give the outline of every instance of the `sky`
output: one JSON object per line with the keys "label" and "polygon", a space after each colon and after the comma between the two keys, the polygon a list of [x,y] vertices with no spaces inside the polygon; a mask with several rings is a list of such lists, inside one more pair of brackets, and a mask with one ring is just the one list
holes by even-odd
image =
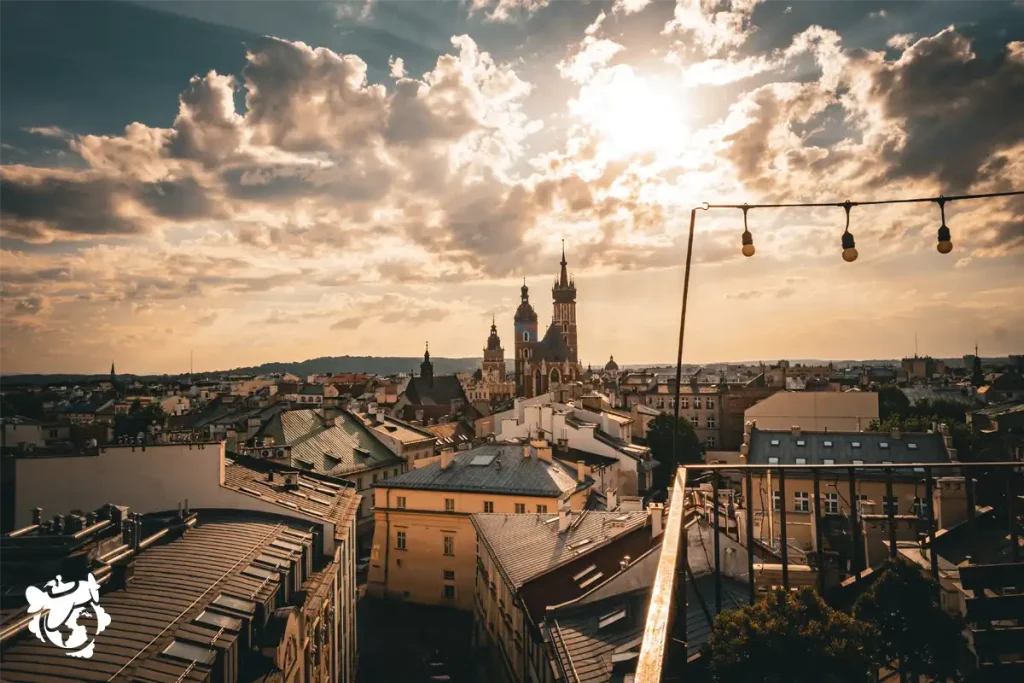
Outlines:
{"label": "sky", "polygon": [[[494,316],[511,362],[513,317],[524,279],[543,327],[548,324],[562,241],[578,292],[579,353],[584,364],[666,362],[675,358],[690,209],[702,203],[838,202],[1022,190],[1024,181],[1024,2],[952,2],[463,0],[459,2],[2,2],[0,15],[0,371],[104,373],[113,359],[122,373],[170,373],[209,370],[335,355],[418,356],[427,342],[436,357],[480,356]],[[790,358],[888,358],[919,353],[959,357],[975,347],[990,357],[1024,350],[1024,197],[946,203],[953,253],[936,252],[937,204],[853,207],[849,223],[860,257],[852,264],[841,259],[842,207],[750,210],[746,215],[757,253],[741,256],[742,211],[697,211],[684,359],[689,363]]]}

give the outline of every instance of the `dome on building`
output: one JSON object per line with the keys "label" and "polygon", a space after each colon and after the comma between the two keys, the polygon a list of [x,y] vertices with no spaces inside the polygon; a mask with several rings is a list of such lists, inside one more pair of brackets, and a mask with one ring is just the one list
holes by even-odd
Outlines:
{"label": "dome on building", "polygon": [[521,291],[521,302],[515,314],[515,321],[520,322],[531,322],[536,323],[538,319],[537,313],[529,302],[529,291],[527,286],[524,281]]}
{"label": "dome on building", "polygon": [[615,361],[613,356],[610,356],[610,360],[608,362],[605,366],[605,371],[610,373],[619,371],[619,367]]}

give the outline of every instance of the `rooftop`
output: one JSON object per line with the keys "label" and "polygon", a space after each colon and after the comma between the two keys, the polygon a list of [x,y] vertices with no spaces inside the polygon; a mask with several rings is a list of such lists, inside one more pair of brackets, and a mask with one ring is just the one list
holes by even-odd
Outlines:
{"label": "rooftop", "polygon": [[490,549],[506,579],[513,587],[519,588],[527,581],[553,568],[594,550],[597,546],[619,535],[635,530],[647,523],[647,513],[643,511],[631,512],[614,512],[587,511],[580,513],[570,513],[572,518],[571,528],[563,533],[559,533],[558,514],[520,514],[478,513],[471,516],[480,540]]}
{"label": "rooftop", "polygon": [[486,444],[453,455],[453,459],[448,469],[441,469],[441,462],[435,462],[377,483],[376,487],[452,491],[489,492],[499,494],[514,494],[556,498],[561,498],[593,483],[589,478],[583,483],[578,482],[576,469],[556,461],[550,462],[534,456],[524,457],[522,445],[508,442]]}
{"label": "rooftop", "polygon": [[[251,629],[258,635],[267,631],[257,618],[257,605],[275,604],[275,596],[296,578],[303,588],[316,587],[331,570],[312,570],[315,540],[310,523],[273,515],[235,511],[204,511],[178,519],[175,513],[142,517],[145,539],[135,554],[130,589],[118,584],[114,572],[97,565],[82,569],[92,571],[103,588],[99,604],[110,618],[110,624],[96,636],[92,658],[70,658],[63,649],[42,643],[25,631],[4,646],[3,680],[12,682],[107,680],[208,680],[214,667],[231,651],[239,652],[239,632]],[[4,593],[17,593],[19,579],[40,586],[53,575],[40,576],[39,565],[29,561],[29,553],[39,554],[38,537],[4,538]],[[254,681],[275,668],[271,660],[252,653],[236,665],[240,681]],[[5,626],[23,620],[24,611],[7,612]],[[120,545],[119,524],[106,539]],[[72,543],[70,535],[50,535],[54,542]],[[111,515],[126,509],[109,506]]]}
{"label": "rooftop", "polygon": [[[754,428],[752,432],[748,460],[749,464],[760,465],[826,464],[825,460],[832,460],[836,464],[869,464],[929,462],[949,462],[949,456],[941,435],[936,433],[904,433],[896,437],[889,433],[867,432],[820,432],[764,431]],[[798,457],[806,462],[797,462]]]}
{"label": "rooftop", "polygon": [[435,438],[435,433],[390,416],[377,412],[374,416],[367,413],[350,413],[368,428],[389,436],[405,444],[409,444],[421,442]]}
{"label": "rooftop", "polygon": [[332,420],[325,417],[322,410],[305,409],[285,411],[276,415],[256,434],[275,437],[275,445],[291,445],[291,464],[332,476],[342,476],[381,467],[401,465],[404,461],[391,451],[367,429],[365,425],[348,412],[342,412]]}

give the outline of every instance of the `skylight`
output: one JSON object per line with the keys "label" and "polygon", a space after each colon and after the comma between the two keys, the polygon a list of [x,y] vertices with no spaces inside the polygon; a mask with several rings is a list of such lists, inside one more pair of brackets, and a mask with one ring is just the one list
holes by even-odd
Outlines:
{"label": "skylight", "polygon": [[591,565],[577,574],[573,576],[573,580],[578,582],[578,581],[591,572],[597,569],[596,565]]}
{"label": "skylight", "polygon": [[771,446],[778,446],[780,445],[780,441],[778,439],[774,439],[770,441]]}
{"label": "skylight", "polygon": [[805,458],[799,457],[795,459],[796,464],[805,464],[807,463],[807,459]]}
{"label": "skylight", "polygon": [[242,623],[239,619],[216,613],[205,610],[195,619],[195,622],[214,627],[219,629],[222,628],[230,631],[237,632],[241,631]]}
{"label": "skylight", "polygon": [[907,448],[911,450],[917,450],[919,446],[915,443],[909,442],[911,443],[907,443]]}
{"label": "skylight", "polygon": [[186,642],[177,640],[173,640],[162,652],[164,656],[188,662],[192,662],[206,664],[212,664],[216,659],[216,654],[213,650]]}
{"label": "skylight", "polygon": [[587,538],[576,542],[570,543],[567,548],[574,549],[579,548],[591,543],[592,539]]}
{"label": "skylight", "polygon": [[779,458],[777,457],[769,457],[768,460],[768,464],[778,464],[779,462]]}
{"label": "skylight", "polygon": [[605,615],[599,618],[598,625],[599,630],[615,624],[625,618],[627,613],[625,609],[621,609]]}
{"label": "skylight", "polygon": [[599,579],[603,577],[603,572],[598,572],[593,575],[580,583],[578,588],[583,589],[597,582]]}
{"label": "skylight", "polygon": [[835,460],[827,458],[823,460],[823,463],[829,465],[835,464]]}
{"label": "skylight", "polygon": [[889,446],[888,442],[880,442],[879,444],[879,448],[883,449],[887,449]]}
{"label": "skylight", "polygon": [[276,580],[279,576],[276,572],[272,572],[255,566],[249,566],[241,572],[244,576],[245,575],[265,580]]}
{"label": "skylight", "polygon": [[861,447],[861,443],[859,441],[855,441],[851,443],[851,447],[854,448],[859,448]]}
{"label": "skylight", "polygon": [[489,466],[494,460],[496,456],[492,454],[488,455],[478,455],[473,458],[470,463],[471,466]]}
{"label": "skylight", "polygon": [[797,440],[796,445],[800,447],[802,447],[806,445],[806,444],[805,440]]}
{"label": "skylight", "polygon": [[824,441],[824,447],[825,447],[829,448],[833,446],[833,442],[829,440],[825,440],[827,441]]}
{"label": "skylight", "polygon": [[245,613],[253,613],[256,607],[255,603],[247,600],[223,594],[215,599],[211,604],[223,608]]}

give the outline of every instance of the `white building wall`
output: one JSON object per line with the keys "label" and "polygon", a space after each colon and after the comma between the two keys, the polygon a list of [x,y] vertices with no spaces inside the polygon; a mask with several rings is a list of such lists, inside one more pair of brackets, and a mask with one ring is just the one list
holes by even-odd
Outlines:
{"label": "white building wall", "polygon": [[260,511],[304,519],[325,525],[324,554],[334,555],[334,523],[223,487],[225,444],[221,443],[165,444],[132,447],[124,446],[101,448],[99,456],[20,458],[16,460],[15,526],[19,528],[31,524],[32,508],[42,507],[44,518],[77,510],[91,511],[109,503],[129,506],[134,512],[147,513],[175,510],[187,497],[191,509],[216,508]]}

